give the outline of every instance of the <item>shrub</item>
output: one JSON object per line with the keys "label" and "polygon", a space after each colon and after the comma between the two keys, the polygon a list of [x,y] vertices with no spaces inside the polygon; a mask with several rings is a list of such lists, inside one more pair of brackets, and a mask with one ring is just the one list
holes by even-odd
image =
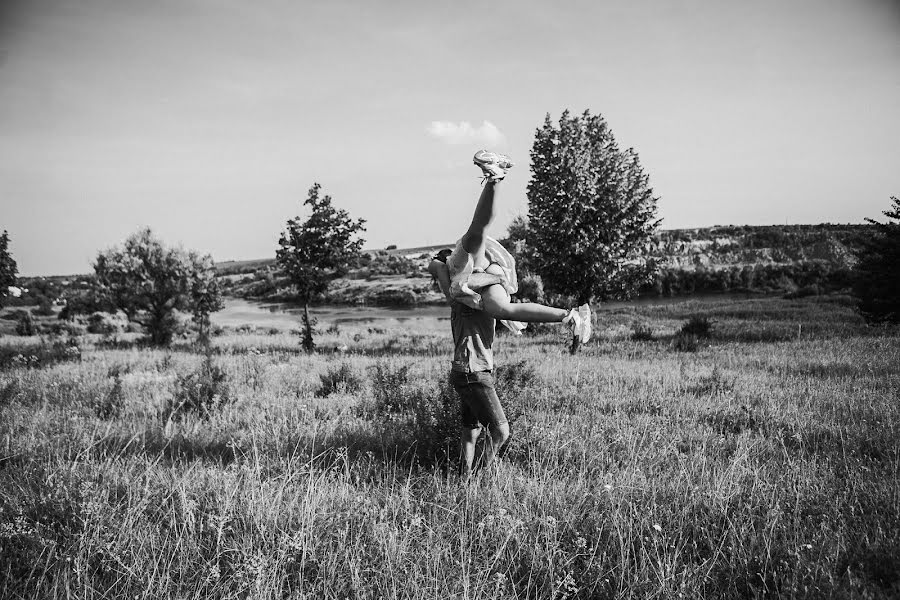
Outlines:
{"label": "shrub", "polygon": [[413,432],[416,454],[421,463],[446,465],[458,459],[460,422],[458,395],[445,377],[440,382],[436,390],[429,390],[413,400]]}
{"label": "shrub", "polygon": [[123,329],[125,324],[120,324],[114,315],[107,313],[98,311],[93,313],[88,317],[87,330],[90,333],[108,335],[118,333]]}
{"label": "shrub", "polygon": [[195,413],[207,419],[217,408],[231,401],[230,391],[227,381],[227,374],[224,369],[213,363],[212,355],[208,354],[198,369],[185,375],[179,376],[176,381],[175,388],[175,395],[169,402],[164,410],[163,416],[164,420],[173,420],[187,413]]}
{"label": "shrub", "polygon": [[334,393],[357,393],[363,389],[363,380],[354,370],[350,363],[344,362],[338,366],[330,369],[320,376],[320,386],[316,393],[316,397],[325,397]]}
{"label": "shrub", "polygon": [[538,380],[533,366],[527,360],[521,360],[516,362],[498,366],[495,370],[495,388],[510,424],[514,423],[525,412],[525,408],[531,400],[531,391],[539,387]]}
{"label": "shrub", "polygon": [[721,369],[719,365],[715,365],[712,371],[707,375],[703,375],[686,388],[688,392],[698,397],[711,396],[720,396],[725,395],[733,391],[736,383],[736,378],[727,374]]}
{"label": "shrub", "polygon": [[681,327],[681,333],[694,336],[700,339],[707,339],[712,337],[713,329],[713,323],[707,316],[697,315],[692,315],[686,323]]}
{"label": "shrub", "polygon": [[0,368],[19,367],[39,368],[66,361],[81,361],[81,350],[78,344],[77,338],[69,338],[65,340],[58,340],[51,344],[42,341],[39,345],[26,347],[4,346],[0,347]]}
{"label": "shrub", "polygon": [[676,351],[687,352],[696,352],[699,347],[699,340],[697,335],[692,333],[687,333],[682,330],[675,335],[673,339],[673,347]]}
{"label": "shrub", "polygon": [[414,407],[415,391],[411,388],[409,375],[410,365],[403,365],[393,370],[388,362],[379,361],[368,369],[372,386],[372,391],[374,399],[374,409],[379,415],[398,416],[406,414]]}
{"label": "shrub", "polygon": [[53,304],[51,300],[45,296],[40,296],[39,301],[38,308],[35,309],[35,313],[41,316],[54,316]]}
{"label": "shrub", "polygon": [[124,395],[121,375],[117,372],[113,376],[113,384],[109,391],[100,394],[96,396],[91,404],[93,410],[97,417],[102,420],[108,420],[117,417],[121,414],[124,407]]}
{"label": "shrub", "polygon": [[653,339],[653,330],[650,324],[644,321],[636,321],[632,323],[632,330],[631,339],[635,341],[649,341]]}
{"label": "shrub", "polygon": [[15,331],[17,335],[24,336],[32,336],[36,334],[34,319],[30,311],[24,310],[18,312],[18,317]]}

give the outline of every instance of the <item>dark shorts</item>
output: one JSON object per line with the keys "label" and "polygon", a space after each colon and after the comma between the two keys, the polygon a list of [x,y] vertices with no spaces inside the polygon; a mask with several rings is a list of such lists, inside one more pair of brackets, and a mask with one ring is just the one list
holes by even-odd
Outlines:
{"label": "dark shorts", "polygon": [[459,395],[461,402],[461,419],[464,426],[474,429],[479,427],[479,424],[494,427],[507,423],[507,419],[495,390],[493,375],[489,372],[475,372],[465,373],[451,370],[449,380]]}

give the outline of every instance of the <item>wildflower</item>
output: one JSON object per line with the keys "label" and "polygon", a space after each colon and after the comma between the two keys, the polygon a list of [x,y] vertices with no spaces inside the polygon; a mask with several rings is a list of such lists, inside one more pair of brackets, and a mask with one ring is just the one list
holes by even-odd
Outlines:
{"label": "wildflower", "polygon": [[499,591],[503,589],[506,584],[508,579],[505,574],[500,572],[496,572],[493,577],[494,581],[495,591]]}
{"label": "wildflower", "polygon": [[660,533],[662,532],[662,528],[660,524],[656,523],[651,527],[657,532]]}
{"label": "wildflower", "polygon": [[556,580],[555,584],[558,591],[558,597],[562,599],[568,598],[578,593],[579,589],[575,580],[571,572],[567,572],[564,578]]}
{"label": "wildflower", "polygon": [[575,541],[575,545],[576,549],[581,550],[582,550],[587,547],[587,543],[584,537],[579,536]]}
{"label": "wildflower", "polygon": [[220,579],[221,575],[220,569],[218,565],[219,564],[215,564],[210,567],[206,577],[207,582],[217,581]]}

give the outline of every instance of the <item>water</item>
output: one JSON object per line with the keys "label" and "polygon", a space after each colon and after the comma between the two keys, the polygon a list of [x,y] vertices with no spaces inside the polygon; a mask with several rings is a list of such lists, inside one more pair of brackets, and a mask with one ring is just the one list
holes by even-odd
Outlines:
{"label": "water", "polygon": [[[412,307],[366,307],[344,306],[319,306],[310,308],[310,316],[316,318],[320,327],[335,324],[369,324],[377,326],[415,330],[449,330],[449,306],[428,306]],[[262,329],[276,329],[287,331],[301,328],[303,307],[295,304],[281,303],[267,303],[234,298],[225,298],[224,309],[212,314],[213,325],[232,327],[247,325]]]}
{"label": "water", "polygon": [[[413,307],[366,307],[344,306],[319,306],[310,308],[310,315],[317,319],[320,327],[336,324],[368,324],[380,327],[406,329],[416,331],[449,331],[449,307],[428,305]],[[212,315],[213,325],[233,327],[247,325],[262,329],[276,329],[286,331],[301,328],[303,307],[287,303],[270,303],[233,298],[226,298],[224,309]],[[613,302],[601,304],[601,309],[612,309],[638,305],[647,306],[661,305],[692,301],[697,302],[717,302],[727,299],[751,297],[742,295],[696,295],[672,298],[645,298],[624,302]]]}

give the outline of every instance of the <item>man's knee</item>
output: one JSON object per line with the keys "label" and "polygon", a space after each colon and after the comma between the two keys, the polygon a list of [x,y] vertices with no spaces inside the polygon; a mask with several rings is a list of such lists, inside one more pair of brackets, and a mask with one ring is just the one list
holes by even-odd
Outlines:
{"label": "man's knee", "polygon": [[470,442],[474,443],[479,437],[482,429],[480,425],[472,426],[468,425],[464,425],[462,429],[461,436],[464,441]]}
{"label": "man's knee", "polygon": [[511,435],[510,427],[508,423],[502,423],[491,428],[491,436],[494,443],[497,447],[504,445],[509,439]]}

